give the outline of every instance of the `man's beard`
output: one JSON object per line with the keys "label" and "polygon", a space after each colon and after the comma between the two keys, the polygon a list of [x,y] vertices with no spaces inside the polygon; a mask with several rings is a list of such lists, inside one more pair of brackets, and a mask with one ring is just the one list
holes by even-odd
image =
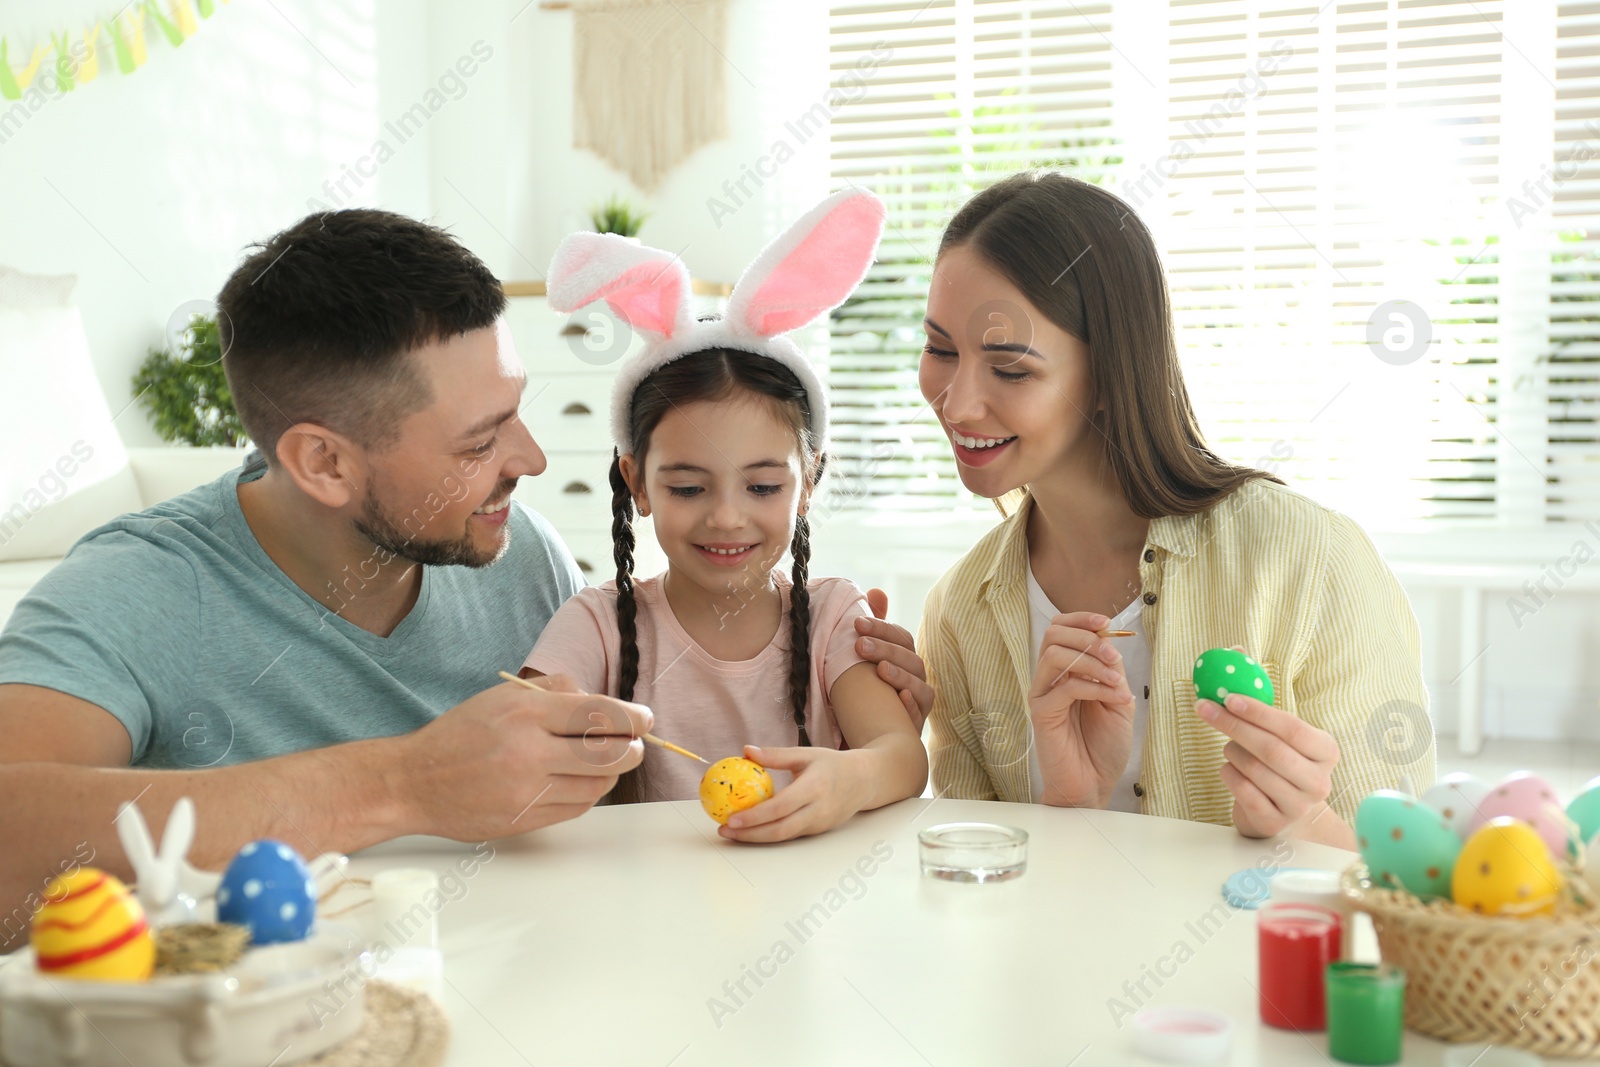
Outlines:
{"label": "man's beard", "polygon": [[[435,516],[428,517],[421,528],[413,534],[393,520],[379,503],[373,484],[369,482],[363,505],[363,517],[354,521],[354,528],[381,550],[396,557],[427,566],[462,566],[481,568],[496,563],[504,554],[510,542],[509,514],[502,529],[503,534],[495,548],[487,552],[474,546],[470,529],[457,538],[426,539],[422,536]],[[506,499],[517,483],[514,479],[501,484],[490,500]]]}

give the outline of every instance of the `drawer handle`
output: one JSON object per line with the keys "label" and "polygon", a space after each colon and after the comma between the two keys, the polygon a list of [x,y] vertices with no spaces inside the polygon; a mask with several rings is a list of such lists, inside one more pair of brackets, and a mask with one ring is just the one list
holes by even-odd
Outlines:
{"label": "drawer handle", "polygon": [[584,403],[580,401],[574,401],[564,407],[561,414],[565,416],[588,415],[593,414],[592,410]]}
{"label": "drawer handle", "polygon": [[590,494],[594,491],[587,483],[580,481],[571,481],[561,490],[565,494]]}
{"label": "drawer handle", "polygon": [[592,574],[594,570],[594,566],[587,561],[580,558],[575,560],[580,571],[586,574]]}

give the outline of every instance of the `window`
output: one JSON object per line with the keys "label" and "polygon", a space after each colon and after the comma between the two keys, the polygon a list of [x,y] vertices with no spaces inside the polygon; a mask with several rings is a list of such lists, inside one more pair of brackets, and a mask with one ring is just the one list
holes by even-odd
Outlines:
{"label": "window", "polygon": [[1018,169],[1042,163],[1079,166],[1103,176],[1117,160],[1110,108],[1111,45],[1106,33],[1108,4],[971,3],[961,0],[834,5],[830,25],[830,64],[846,101],[835,111],[831,129],[832,185],[857,184],[883,196],[890,213],[878,259],[856,296],[832,317],[829,361],[834,458],[855,501],[868,507],[911,509],[991,506],[965,492],[958,480],[950,447],[919,392],[917,377],[925,299],[938,238],[951,213],[982,185]]}
{"label": "window", "polygon": [[872,50],[882,57],[834,113],[832,180],[875,189],[890,206],[884,252],[858,295],[832,317],[830,369],[837,463],[862,477],[860,504],[894,509],[984,507],[961,490],[947,446],[915,386],[920,317],[938,234],[953,209],[984,184],[1027,165],[1060,166],[1110,187],[1135,207],[1155,234],[1167,267],[1185,377],[1212,446],[1232,460],[1275,469],[1295,487],[1376,527],[1458,520],[1533,523],[1600,517],[1600,321],[1600,255],[1591,232],[1600,203],[1600,4],[1554,6],[1510,0],[1334,0],[1324,6],[1253,0],[1117,0],[1096,4],[1017,0],[834,4],[829,45],[836,85]]}

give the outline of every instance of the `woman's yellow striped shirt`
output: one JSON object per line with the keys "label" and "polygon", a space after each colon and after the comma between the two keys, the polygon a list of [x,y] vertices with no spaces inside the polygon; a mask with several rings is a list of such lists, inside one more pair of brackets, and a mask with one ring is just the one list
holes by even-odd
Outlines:
{"label": "woman's yellow striped shirt", "polygon": [[[1203,513],[1152,519],[1140,562],[1142,617],[1151,648],[1151,686],[1141,782],[1144,813],[1230,825],[1233,801],[1219,775],[1227,738],[1195,715],[1192,664],[1206,649],[1240,645],[1261,661],[1273,683],[1277,706],[1330,733],[1341,747],[1329,804],[1349,825],[1363,796],[1407,779],[1418,793],[1434,782],[1435,746],[1422,670],[1418,625],[1406,595],[1370,540],[1354,521],[1270,480],[1255,478]],[[1026,696],[1031,675],[1026,518],[1032,501],[1026,501],[939,580],[926,601],[919,642],[936,696],[929,722],[932,771],[936,796],[1029,802],[1029,727]]]}

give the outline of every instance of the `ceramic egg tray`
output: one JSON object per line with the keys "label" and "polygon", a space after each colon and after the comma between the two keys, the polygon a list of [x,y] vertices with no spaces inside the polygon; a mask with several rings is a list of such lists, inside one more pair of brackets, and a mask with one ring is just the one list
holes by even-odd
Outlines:
{"label": "ceramic egg tray", "polygon": [[20,950],[0,966],[0,1066],[12,1067],[282,1067],[330,1048],[358,1033],[363,1021],[365,979],[373,973],[373,960],[356,930],[338,923],[319,921],[305,941],[255,947],[222,973],[159,977],[141,982],[84,981],[45,975],[36,970],[31,949]]}

